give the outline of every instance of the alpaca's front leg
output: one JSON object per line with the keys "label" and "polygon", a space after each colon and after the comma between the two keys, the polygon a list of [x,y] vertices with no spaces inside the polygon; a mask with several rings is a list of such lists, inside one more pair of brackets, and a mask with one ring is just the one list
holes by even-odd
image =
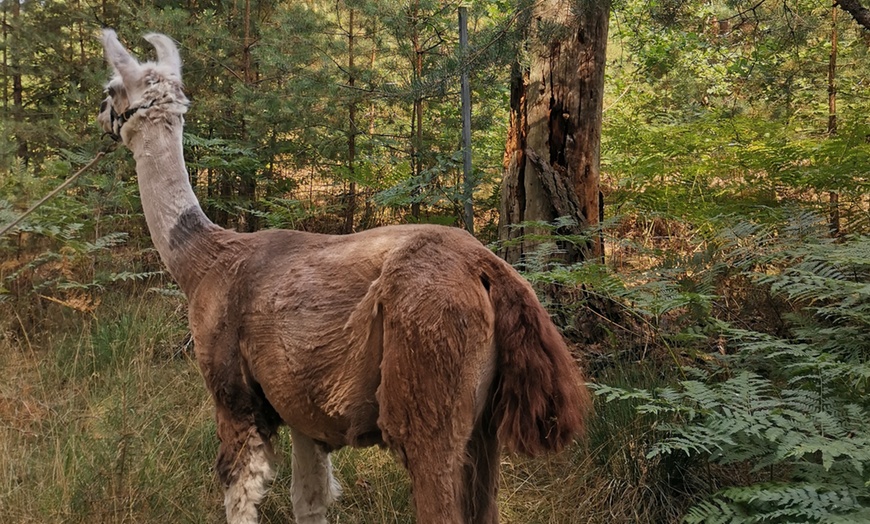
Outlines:
{"label": "alpaca's front leg", "polygon": [[292,467],[291,498],[293,505],[293,510],[297,524],[327,524],[326,517],[328,506],[340,496],[340,486],[333,476],[329,453],[320,445],[312,439],[290,427],[292,442]]}
{"label": "alpaca's front leg", "polygon": [[262,501],[274,476],[274,455],[271,440],[278,430],[280,418],[251,379],[245,363],[241,358],[238,343],[231,330],[194,328],[194,336],[197,358],[208,388],[213,394],[217,431],[220,442],[216,464],[216,472],[224,488],[224,502],[228,524],[258,524],[257,505]]}
{"label": "alpaca's front leg", "polygon": [[[269,442],[264,440],[255,427],[251,426],[239,443],[226,445],[222,441],[218,464],[219,471],[226,484],[224,502],[228,524],[258,524],[257,506],[265,495],[274,476],[271,446]],[[229,468],[222,471],[221,464],[229,464]]]}

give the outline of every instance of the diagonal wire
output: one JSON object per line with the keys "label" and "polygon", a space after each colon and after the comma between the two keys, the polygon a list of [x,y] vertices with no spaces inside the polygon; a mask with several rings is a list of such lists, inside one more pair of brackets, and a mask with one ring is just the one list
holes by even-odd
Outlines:
{"label": "diagonal wire", "polygon": [[100,150],[90,162],[70,177],[59,186],[41,199],[21,215],[9,224],[3,227],[0,231],[0,238],[17,225],[38,208],[62,191],[75,181],[78,177],[92,167],[106,154],[106,150]]}

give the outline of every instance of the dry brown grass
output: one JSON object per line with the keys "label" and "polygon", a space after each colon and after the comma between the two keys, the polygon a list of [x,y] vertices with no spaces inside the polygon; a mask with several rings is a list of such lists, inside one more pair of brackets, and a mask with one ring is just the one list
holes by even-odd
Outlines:
{"label": "dry brown grass", "polygon": [[[39,323],[41,331],[24,330],[8,307],[0,342],[0,513],[9,523],[110,523],[223,522],[222,495],[213,472],[216,443],[211,403],[190,353],[183,346],[187,332],[179,300],[139,290],[135,294],[107,292],[93,313],[83,313],[53,302]],[[608,436],[608,446],[595,445],[590,453],[582,445],[557,456],[532,460],[514,456],[503,456],[500,507],[504,523],[667,523],[658,480],[619,470],[636,469],[625,462],[640,455],[636,450],[619,454],[613,450],[637,444],[627,430]],[[345,494],[330,514],[332,523],[414,523],[408,476],[386,451],[374,449],[343,449],[334,455],[335,468]],[[291,522],[289,460],[284,460],[272,490],[261,508],[263,523]],[[289,459],[292,444],[283,432],[276,448]],[[611,430],[597,430],[596,440]]]}

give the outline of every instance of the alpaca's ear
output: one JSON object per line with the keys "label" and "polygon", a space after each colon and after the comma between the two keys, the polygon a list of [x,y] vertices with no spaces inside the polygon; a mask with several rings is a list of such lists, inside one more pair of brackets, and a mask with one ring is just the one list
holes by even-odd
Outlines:
{"label": "alpaca's ear", "polygon": [[133,84],[138,80],[141,75],[141,68],[137,60],[131,56],[127,50],[120,43],[114,30],[108,29],[104,29],[102,35],[105,57],[108,62],[122,78],[124,84],[128,86]]}
{"label": "alpaca's ear", "polygon": [[154,46],[156,51],[159,65],[169,68],[175,74],[180,78],[181,61],[179,53],[175,44],[172,39],[162,34],[154,33],[149,33],[143,37]]}

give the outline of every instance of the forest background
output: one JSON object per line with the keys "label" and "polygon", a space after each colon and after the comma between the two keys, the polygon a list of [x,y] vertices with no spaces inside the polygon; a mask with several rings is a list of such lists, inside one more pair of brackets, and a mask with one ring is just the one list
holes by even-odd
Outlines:
{"label": "forest background", "polygon": [[[866,12],[808,0],[616,0],[610,13],[601,152],[602,223],[567,235],[564,220],[534,226],[551,232],[518,267],[533,282],[586,370],[598,398],[589,438],[560,456],[535,460],[504,456],[500,497],[503,522],[870,522],[870,280],[870,121],[870,34],[859,23]],[[101,25],[113,26],[140,57],[150,51],[139,35],[158,30],[179,40],[190,107],[184,145],[192,181],[209,217],[243,231],[275,226],[336,234],[404,221],[462,225],[463,199],[459,75],[466,69],[472,85],[475,231],[498,251],[498,210],[509,116],[511,67],[530,63],[523,22],[534,5],[503,0],[468,2],[470,51],[458,51],[457,3],[418,0],[256,1],[3,0],[2,5],[2,140],[0,144],[0,224],[6,224],[89,160],[106,144],[94,121],[108,74],[96,36]],[[162,269],[145,229],[130,154],[114,150],[71,189],[47,203],[0,242],[0,510],[5,522],[220,522],[224,511],[212,468],[216,445],[210,404],[190,352],[183,297]],[[337,522],[413,522],[408,481],[386,452],[342,449],[334,461],[346,494],[330,517]],[[264,523],[290,521],[288,468],[284,465],[262,509]],[[594,237],[604,239],[604,258],[568,264],[559,253]],[[289,457],[290,438],[282,434],[278,447]],[[574,9],[585,10],[595,2],[576,0]]]}

